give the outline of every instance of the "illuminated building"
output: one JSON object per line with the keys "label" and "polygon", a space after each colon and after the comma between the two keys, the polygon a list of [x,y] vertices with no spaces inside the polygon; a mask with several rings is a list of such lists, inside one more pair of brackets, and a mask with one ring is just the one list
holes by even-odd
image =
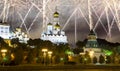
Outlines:
{"label": "illuminated building", "polygon": [[16,28],[16,30],[14,34],[10,29],[10,24],[9,26],[6,22],[2,23],[1,21],[0,26],[0,37],[2,37],[5,41],[7,43],[10,45],[10,39],[17,38],[19,38],[19,41],[22,42],[27,43],[27,39],[28,41],[29,39],[25,33],[21,31],[21,29],[20,28]]}
{"label": "illuminated building", "polygon": [[19,40],[19,42],[23,43],[27,43],[27,42],[29,39],[26,33],[22,32],[21,29],[22,28],[16,28],[15,32],[12,34],[12,38],[18,38]]}
{"label": "illuminated building", "polygon": [[2,37],[4,39],[10,39],[11,35],[10,31],[10,27],[6,22],[2,23],[1,21],[0,26],[0,37]]}
{"label": "illuminated building", "polygon": [[96,56],[98,62],[99,60],[99,56],[101,55],[105,57],[105,54],[103,53],[101,48],[99,48],[96,35],[93,30],[91,30],[87,38],[88,40],[86,46],[85,48],[84,46],[84,53],[85,55],[86,51],[88,52],[92,60],[94,56],[95,58]]}
{"label": "illuminated building", "polygon": [[89,34],[87,39],[88,39],[86,46],[88,48],[97,48],[98,46],[97,39],[96,41],[97,38],[93,30],[91,30]]}
{"label": "illuminated building", "polygon": [[59,14],[60,13],[56,12],[53,14],[54,18],[54,22],[52,23],[48,23],[47,25],[47,29],[45,30],[46,31],[41,34],[41,39],[44,40],[48,40],[56,44],[63,43],[67,43],[68,41],[67,40],[67,36],[66,36],[64,31],[62,31],[59,23]]}
{"label": "illuminated building", "polygon": [[89,51],[94,51],[94,53],[102,54],[101,53],[101,48],[97,48],[99,47],[98,44],[96,35],[93,30],[91,30],[87,38],[88,40],[85,48],[84,49],[84,53],[86,51],[91,52]]}

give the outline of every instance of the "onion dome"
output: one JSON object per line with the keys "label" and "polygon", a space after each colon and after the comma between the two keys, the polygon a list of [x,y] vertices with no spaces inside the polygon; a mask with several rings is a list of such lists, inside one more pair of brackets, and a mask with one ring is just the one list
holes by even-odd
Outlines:
{"label": "onion dome", "polygon": [[57,22],[57,24],[55,24],[55,28],[60,28],[60,26]]}
{"label": "onion dome", "polygon": [[58,18],[59,17],[59,13],[56,11],[54,14],[54,18]]}
{"label": "onion dome", "polygon": [[21,29],[22,28],[17,27],[16,30],[17,31],[19,31],[20,33]]}
{"label": "onion dome", "polygon": [[52,23],[48,23],[47,25],[52,25]]}

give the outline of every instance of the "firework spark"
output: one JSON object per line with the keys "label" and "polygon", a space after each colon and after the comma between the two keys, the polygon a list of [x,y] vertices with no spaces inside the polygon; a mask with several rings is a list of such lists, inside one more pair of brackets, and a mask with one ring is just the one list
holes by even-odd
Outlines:
{"label": "firework spark", "polygon": [[[40,32],[38,33],[41,33],[45,28],[47,23],[49,22],[53,22],[53,16],[52,16],[55,11],[56,6],[57,8],[57,10],[60,14],[60,25],[62,26],[62,30],[66,31],[66,33],[68,36],[69,37],[74,37],[73,39],[74,41],[72,42],[75,42],[83,38],[84,37],[85,39],[84,35],[87,35],[89,31],[89,28],[91,28],[96,32],[98,37],[104,38],[111,41],[114,41],[114,37],[118,37],[120,30],[120,0],[0,0],[0,18],[1,20],[6,19],[6,20],[12,27],[14,31],[14,28],[19,26],[19,27],[23,28],[23,31],[26,31],[31,37],[32,38],[36,38],[40,37],[40,34],[32,35],[35,31],[36,29],[34,28],[38,28]],[[99,34],[102,30],[103,34]],[[75,28],[71,29],[71,26]],[[73,35],[68,35],[68,34],[72,34]],[[113,31],[117,31],[116,33]],[[70,38],[69,41],[71,42]],[[113,29],[116,28],[118,29]],[[117,39],[116,41],[118,41]]]}

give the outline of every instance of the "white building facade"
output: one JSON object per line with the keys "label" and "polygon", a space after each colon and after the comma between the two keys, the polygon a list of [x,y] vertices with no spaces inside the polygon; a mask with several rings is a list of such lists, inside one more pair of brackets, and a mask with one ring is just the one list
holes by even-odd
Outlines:
{"label": "white building facade", "polygon": [[47,29],[41,34],[41,39],[43,40],[47,40],[51,41],[51,42],[56,44],[63,43],[68,43],[67,38],[67,36],[66,36],[64,31],[62,31],[59,23],[59,14],[60,13],[56,12],[52,15],[54,15],[54,21],[52,25],[52,23],[48,23],[47,25]]}
{"label": "white building facade", "polygon": [[26,33],[22,32],[21,29],[22,28],[16,28],[15,32],[13,33],[12,34],[12,38],[11,36],[12,39],[17,38],[19,39],[19,42],[23,43],[27,43],[27,42],[29,39]]}
{"label": "white building facade", "polygon": [[0,37],[2,37],[4,39],[10,39],[11,38],[10,27],[7,23],[0,23]]}
{"label": "white building facade", "polygon": [[5,40],[9,40],[14,38],[18,38],[19,40],[19,42],[26,43],[28,43],[26,42],[30,39],[26,36],[28,35],[26,34],[23,32],[22,32],[20,28],[16,28],[16,31],[14,32],[10,30],[10,25],[9,25],[5,22],[1,22],[0,25],[0,37],[1,37]]}

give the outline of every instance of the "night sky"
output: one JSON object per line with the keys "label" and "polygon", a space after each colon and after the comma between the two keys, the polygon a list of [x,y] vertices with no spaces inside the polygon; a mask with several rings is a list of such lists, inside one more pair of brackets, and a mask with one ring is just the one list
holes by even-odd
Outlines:
{"label": "night sky", "polygon": [[2,12],[3,12],[5,7],[6,11],[5,14],[8,14],[4,17],[6,17],[8,24],[12,25],[11,26],[12,31],[13,30],[17,27],[21,27],[23,31],[27,32],[30,38],[39,38],[41,33],[43,30],[42,26],[46,24],[49,22],[53,23],[53,14],[56,10],[57,7],[57,10],[60,14],[60,21],[61,29],[65,31],[69,39],[68,38],[69,43],[75,43],[75,22],[76,24],[76,41],[85,39],[89,33],[90,29],[89,22],[89,12],[88,7],[90,7],[91,15],[92,19],[91,19],[93,24],[93,28],[98,38],[106,39],[112,42],[120,42],[120,33],[119,29],[120,21],[120,0],[90,0],[90,4],[89,6],[88,0],[48,0],[48,2],[47,4],[44,13],[45,11],[46,18],[44,19],[46,22],[47,23],[42,23],[43,21],[43,11],[42,9],[44,4],[43,4],[42,0],[8,0],[6,4],[3,2],[6,0],[0,0],[0,19],[2,20],[4,16]]}

